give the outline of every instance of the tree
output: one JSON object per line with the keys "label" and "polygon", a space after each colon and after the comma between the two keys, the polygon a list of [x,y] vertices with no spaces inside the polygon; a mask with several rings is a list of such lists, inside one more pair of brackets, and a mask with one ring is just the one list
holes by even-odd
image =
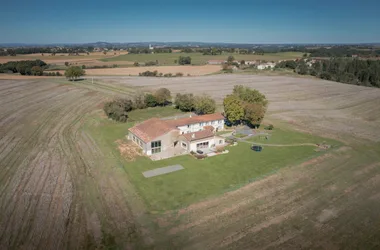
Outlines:
{"label": "tree", "polygon": [[69,65],[69,64],[70,63],[66,62],[64,63],[67,68]]}
{"label": "tree", "polygon": [[223,102],[225,115],[228,120],[232,123],[234,123],[234,124],[239,122],[243,119],[244,115],[244,109],[242,103],[242,102],[237,95],[228,95],[224,98]]}
{"label": "tree", "polygon": [[133,108],[132,101],[127,99],[118,99],[113,101],[105,103],[103,108],[107,116],[112,119],[118,121],[122,122],[126,122],[128,118],[128,114],[127,112],[131,111]]}
{"label": "tree", "polygon": [[82,69],[86,69],[86,65],[82,65],[81,67]]}
{"label": "tree", "polygon": [[155,96],[151,94],[146,94],[145,97],[144,101],[147,107],[153,107],[157,106],[157,101]]}
{"label": "tree", "polygon": [[303,61],[301,61],[299,65],[297,71],[298,69],[298,74],[305,75],[308,73],[308,68],[305,62]]}
{"label": "tree", "polygon": [[210,114],[214,113],[216,109],[216,105],[215,100],[210,97],[211,96],[204,95],[203,96],[199,96],[195,98],[195,102],[194,109],[195,107],[195,112],[200,115],[206,114]]}
{"label": "tree", "polygon": [[236,59],[232,56],[228,56],[227,60],[227,64],[231,65],[234,61]]}
{"label": "tree", "polygon": [[245,60],[241,60],[240,64],[243,65],[245,65]]}
{"label": "tree", "polygon": [[174,103],[176,108],[180,109],[182,111],[186,112],[193,111],[195,107],[195,100],[193,94],[183,94],[177,93],[175,98],[175,102]]}
{"label": "tree", "polygon": [[253,125],[259,125],[263,119],[265,114],[266,109],[265,108],[262,104],[258,103],[245,103],[244,108],[244,120],[248,122]]}
{"label": "tree", "polygon": [[179,65],[191,64],[191,57],[189,56],[185,56],[187,57],[183,56],[180,56],[178,62]]}
{"label": "tree", "polygon": [[43,69],[39,66],[33,66],[31,69],[31,74],[35,76],[42,76],[43,74]]}
{"label": "tree", "polygon": [[145,97],[144,93],[140,91],[138,91],[135,96],[134,99],[133,105],[134,109],[142,109],[146,108]]}
{"label": "tree", "polygon": [[171,101],[171,92],[166,88],[161,88],[156,91],[154,97],[155,95],[156,100],[158,105],[165,105]]}
{"label": "tree", "polygon": [[85,70],[78,66],[70,66],[67,70],[66,68],[65,74],[66,78],[68,78],[70,80],[75,80],[80,77],[84,75],[85,75]]}
{"label": "tree", "polygon": [[252,103],[258,103],[262,104],[265,108],[267,106],[268,102],[265,96],[257,90],[253,89],[240,85],[235,85],[233,90],[233,94],[238,96],[238,98],[245,102]]}

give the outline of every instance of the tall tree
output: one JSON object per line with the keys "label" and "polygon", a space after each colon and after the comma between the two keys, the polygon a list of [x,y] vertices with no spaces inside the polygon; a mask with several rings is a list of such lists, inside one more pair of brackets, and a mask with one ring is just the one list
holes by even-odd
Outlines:
{"label": "tall tree", "polygon": [[158,105],[165,105],[171,101],[171,91],[166,88],[161,88],[156,91],[154,97],[155,95],[156,100]]}
{"label": "tall tree", "polygon": [[224,98],[223,102],[225,115],[228,120],[233,123],[237,123],[241,121],[243,119],[244,115],[244,109],[242,103],[242,102],[237,95],[228,95]]}
{"label": "tall tree", "polygon": [[70,80],[75,80],[84,75],[85,75],[85,70],[78,66],[70,66],[67,70],[66,68],[65,74],[66,78],[68,78]]}

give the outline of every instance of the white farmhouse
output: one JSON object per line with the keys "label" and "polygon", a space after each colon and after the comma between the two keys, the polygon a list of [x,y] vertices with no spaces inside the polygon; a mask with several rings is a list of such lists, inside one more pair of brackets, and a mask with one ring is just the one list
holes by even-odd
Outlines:
{"label": "white farmhouse", "polygon": [[170,152],[174,152],[183,151],[188,153],[199,149],[212,148],[225,144],[225,138],[215,135],[215,132],[220,131],[224,129],[224,118],[220,113],[211,114],[170,120],[164,120],[157,118],[151,118],[129,129],[128,139],[130,139],[140,147],[146,155],[163,154],[170,154]]}

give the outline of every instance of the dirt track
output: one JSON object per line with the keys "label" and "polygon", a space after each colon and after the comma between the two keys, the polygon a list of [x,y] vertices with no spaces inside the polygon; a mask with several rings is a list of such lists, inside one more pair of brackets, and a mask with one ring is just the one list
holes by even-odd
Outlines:
{"label": "dirt track", "polygon": [[[362,248],[367,249],[379,247],[380,230],[376,222],[380,220],[380,148],[379,144],[380,90],[309,79],[278,77],[216,75],[218,76],[164,79],[127,77],[121,78],[76,82],[72,84],[60,84],[45,80],[0,80],[0,249],[16,248],[21,249],[93,249],[102,245],[102,239],[111,242],[115,241],[123,249],[136,249],[141,243],[154,245],[158,249],[279,249],[312,248],[333,249]],[[270,102],[268,119],[285,120],[294,127],[322,135],[331,135],[344,141],[347,145],[321,156],[285,169],[276,174],[245,186],[238,190],[195,204],[183,209],[162,214],[149,214],[138,197],[124,172],[116,166],[121,163],[105,149],[96,144],[94,140],[83,128],[87,115],[96,110],[101,102],[113,95],[132,95],[130,86],[152,89],[164,86],[176,92],[208,93],[221,101],[223,96],[231,91],[234,84],[242,84],[257,88],[268,96]]]}

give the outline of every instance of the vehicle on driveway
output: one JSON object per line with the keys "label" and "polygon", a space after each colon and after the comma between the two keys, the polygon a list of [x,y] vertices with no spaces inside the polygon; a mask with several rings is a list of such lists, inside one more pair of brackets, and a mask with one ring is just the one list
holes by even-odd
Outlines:
{"label": "vehicle on driveway", "polygon": [[263,148],[261,147],[263,146],[253,145],[251,146],[251,150],[258,152],[261,152]]}
{"label": "vehicle on driveway", "polygon": [[204,151],[200,150],[195,151],[199,154],[203,154],[203,152]]}

